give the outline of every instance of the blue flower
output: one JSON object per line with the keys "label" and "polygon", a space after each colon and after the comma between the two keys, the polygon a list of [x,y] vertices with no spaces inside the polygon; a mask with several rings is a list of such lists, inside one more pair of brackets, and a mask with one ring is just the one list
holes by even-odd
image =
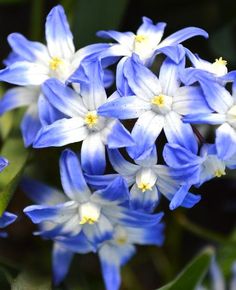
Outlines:
{"label": "blue flower", "polygon": [[136,252],[135,244],[142,245],[150,245],[161,246],[163,242],[164,238],[162,231],[163,231],[163,224],[155,224],[157,225],[148,228],[140,227],[138,228],[126,227],[118,225],[115,228],[114,234],[112,239],[103,243],[99,249],[98,252],[102,269],[103,278],[106,286],[106,290],[119,290],[121,282],[120,268],[125,265]]}
{"label": "blue flower", "polygon": [[217,59],[212,63],[208,61],[201,59],[196,53],[196,55],[186,48],[185,49],[186,55],[190,60],[193,66],[194,67],[187,68],[183,71],[181,75],[181,79],[186,85],[190,85],[197,81],[201,81],[201,78],[206,78],[209,80],[216,81],[223,85],[228,82],[232,82],[235,78],[236,74],[236,71],[234,71],[228,72],[227,65],[227,61],[225,60],[221,57]]}
{"label": "blue flower", "polygon": [[236,86],[234,81],[232,88],[232,95],[227,89],[227,88],[215,81],[215,82],[206,78],[201,77],[200,83],[205,96],[207,102],[210,108],[212,108],[213,112],[205,113],[207,112],[195,114],[195,112],[187,115],[183,118],[184,122],[196,124],[207,124],[220,125],[216,130],[216,139],[217,151],[219,158],[224,160],[229,159],[232,155],[236,153],[236,117]]}
{"label": "blue flower", "polygon": [[83,141],[82,145],[81,154],[82,167],[87,173],[94,174],[103,174],[106,165],[105,154],[105,144],[110,148],[117,148],[127,146],[132,146],[134,143],[129,133],[120,122],[119,120],[112,118],[106,118],[98,114],[99,107],[108,101],[102,79],[102,69],[99,62],[93,63],[89,64],[87,79],[81,80],[77,92],[55,79],[51,79],[45,82],[43,86],[43,91],[51,105],[64,114],[68,118],[62,118],[51,124],[42,127],[34,141],[34,147],[39,148],[53,146],[61,146],[76,142]]}
{"label": "blue flower", "polygon": [[[46,189],[47,194],[38,195],[40,189],[42,193],[45,188],[40,188],[36,190],[36,195],[34,189],[30,194],[33,198],[39,200],[40,205],[34,205],[26,207],[24,211],[34,223],[43,225],[39,234],[47,238],[53,239],[57,237],[74,237],[78,235],[82,232],[88,240],[95,247],[105,240],[110,239],[114,230],[114,222],[122,225],[135,227],[144,226],[152,226],[161,220],[162,214],[151,215],[137,212],[124,207],[123,204],[129,200],[129,192],[126,184],[121,177],[118,177],[105,188],[92,193],[87,185],[83,176],[77,156],[71,150],[64,150],[61,156],[60,163],[60,169],[62,185],[66,196],[52,189]],[[43,200],[50,201],[45,204]],[[26,185],[26,192],[29,192]],[[32,189],[32,186],[27,187]]]}
{"label": "blue flower", "polygon": [[[173,210],[178,207],[181,206],[189,208],[193,206],[200,201],[200,196],[192,194],[188,191],[191,185],[189,185],[181,179],[181,181],[177,181],[180,177],[178,171],[176,172],[164,165],[157,164],[157,155],[155,146],[151,150],[139,159],[134,160],[135,164],[132,163],[124,159],[120,152],[116,149],[110,150],[108,152],[110,161],[113,167],[127,182],[130,187],[131,185],[130,196],[130,204],[131,208],[141,211],[152,212],[155,208],[160,200],[160,194],[164,195],[170,202],[170,209]],[[103,188],[112,180],[116,179],[116,174],[112,175],[94,176],[86,175],[86,179],[90,185],[96,188]]]}
{"label": "blue flower", "polygon": [[113,117],[121,119],[129,119],[138,118],[132,131],[132,136],[134,140],[139,146],[129,148],[129,152],[132,158],[137,159],[147,150],[152,147],[163,128],[168,142],[173,142],[177,141],[192,150],[198,146],[192,130],[191,126],[187,125],[182,122],[182,116],[194,110],[196,112],[212,112],[205,100],[200,87],[182,86],[179,77],[179,72],[183,67],[183,61],[178,65],[168,58],[165,60],[160,69],[159,78],[143,65],[139,61],[137,56],[133,54],[133,57],[126,60],[124,67],[124,75],[134,95],[118,98],[101,106],[98,110],[99,115],[109,117]]}
{"label": "blue flower", "polygon": [[[40,43],[27,40],[24,36],[18,33],[13,33],[8,36],[8,41],[14,53],[10,55],[10,59],[4,62],[9,66],[0,71],[0,80],[13,84],[19,85],[24,87],[10,89],[3,97],[0,103],[0,115],[10,110],[23,106],[27,106],[28,108],[24,116],[21,124],[21,128],[26,148],[31,145],[38,131],[41,127],[40,117],[41,111],[39,113],[41,102],[38,98],[43,99],[40,86],[43,82],[51,77],[54,77],[64,82],[78,67],[82,60],[92,55],[95,56],[108,45],[96,44],[85,47],[75,52],[72,35],[69,26],[63,7],[58,5],[52,9],[47,17],[45,31],[46,29],[46,36],[47,46]],[[48,103],[47,106],[43,106],[44,115],[53,115],[52,121],[56,121],[58,112],[53,110]],[[42,102],[46,102],[44,99]]]}
{"label": "blue flower", "polygon": [[208,37],[208,34],[203,30],[198,28],[192,27],[185,28],[176,32],[168,37],[161,41],[166,25],[167,24],[162,22],[155,24],[147,17],[142,17],[143,22],[135,34],[132,32],[126,32],[122,33],[117,31],[110,30],[106,31],[99,31],[97,35],[104,38],[111,38],[119,42],[110,46],[105,52],[101,54],[101,58],[110,57],[131,56],[134,52],[140,57],[141,61],[147,65],[150,65],[154,58],[155,54],[163,53],[167,55],[175,61],[180,61],[178,60],[183,57],[183,50],[181,50],[181,56],[180,58],[179,53],[178,44],[192,37],[197,35],[201,36]]}
{"label": "blue flower", "polygon": [[[5,211],[0,218],[0,229],[2,229],[13,223],[16,219],[17,217],[16,215],[9,212]],[[0,231],[2,232],[0,232],[0,237],[6,237],[8,233]]]}

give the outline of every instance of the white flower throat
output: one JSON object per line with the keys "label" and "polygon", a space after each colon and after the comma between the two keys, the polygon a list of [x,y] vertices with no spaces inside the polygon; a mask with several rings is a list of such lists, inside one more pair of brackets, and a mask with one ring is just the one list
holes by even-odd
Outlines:
{"label": "white flower throat", "polygon": [[86,224],[91,224],[89,225],[96,223],[99,219],[101,211],[101,207],[96,204],[91,202],[86,202],[88,203],[83,203],[83,204],[79,206],[79,212],[80,222],[79,222],[81,225]]}
{"label": "white flower throat", "polygon": [[164,115],[170,112],[172,109],[173,98],[170,96],[162,94],[158,94],[160,95],[155,95],[151,100],[152,110],[157,113],[163,115]]}

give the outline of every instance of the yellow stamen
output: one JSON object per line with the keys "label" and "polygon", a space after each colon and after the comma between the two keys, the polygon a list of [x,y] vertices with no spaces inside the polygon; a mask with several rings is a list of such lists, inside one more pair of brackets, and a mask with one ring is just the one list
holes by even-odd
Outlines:
{"label": "yellow stamen", "polygon": [[135,42],[137,43],[141,43],[145,41],[146,39],[147,41],[147,36],[139,34],[135,36]]}
{"label": "yellow stamen", "polygon": [[148,191],[146,190],[151,190],[152,188],[149,183],[141,182],[142,183],[138,184],[138,188],[143,192]]}
{"label": "yellow stamen", "polygon": [[218,169],[214,172],[215,176],[216,177],[220,177],[226,175],[225,171],[223,170]]}
{"label": "yellow stamen", "polygon": [[116,240],[117,244],[122,245],[126,244],[127,242],[127,237],[118,237]]}
{"label": "yellow stamen", "polygon": [[219,59],[215,59],[215,62],[212,64],[222,65],[226,66],[227,65],[227,61],[225,60],[221,57]]}
{"label": "yellow stamen", "polygon": [[164,106],[165,102],[165,97],[162,95],[157,95],[159,96],[154,96],[151,101],[151,103],[157,106],[162,107]]}
{"label": "yellow stamen", "polygon": [[85,117],[85,122],[89,128],[92,128],[97,124],[98,118],[97,114],[93,112],[88,112],[86,116]]}
{"label": "yellow stamen", "polygon": [[93,224],[98,220],[96,218],[88,217],[89,216],[84,216],[80,222],[78,223],[82,225],[87,223],[89,224]]}
{"label": "yellow stamen", "polygon": [[61,59],[57,57],[54,57],[50,60],[49,65],[50,69],[54,71],[58,69],[59,66],[63,63],[62,59]]}

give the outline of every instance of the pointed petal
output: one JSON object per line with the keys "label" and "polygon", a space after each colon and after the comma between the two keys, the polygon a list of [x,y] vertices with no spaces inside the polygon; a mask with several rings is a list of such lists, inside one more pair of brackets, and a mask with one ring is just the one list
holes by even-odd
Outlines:
{"label": "pointed petal", "polygon": [[63,58],[68,59],[73,55],[75,50],[73,42],[73,37],[71,33],[67,19],[63,8],[61,5],[56,5],[50,12],[47,17],[46,24],[46,37],[48,49],[51,56],[52,57],[59,57]]}
{"label": "pointed petal", "polygon": [[185,51],[182,45],[179,45],[175,46],[166,46],[156,49],[155,54],[163,53],[164,54],[175,63],[177,64],[181,62],[185,56]]}
{"label": "pointed petal", "polygon": [[134,184],[130,192],[130,204],[132,209],[135,210],[142,210],[149,213],[153,212],[157,205],[159,201],[159,195],[156,186],[153,186],[152,189],[148,190],[147,190],[144,192],[137,187],[137,184]]}
{"label": "pointed petal", "polygon": [[[228,124],[226,123],[217,128],[216,133],[216,142],[217,154],[221,160],[226,160],[233,156],[236,152],[236,131]],[[227,143],[227,147],[226,145]]]}
{"label": "pointed petal", "polygon": [[77,142],[84,140],[87,137],[88,133],[87,127],[84,126],[84,120],[80,118],[71,118],[69,119],[61,119],[48,126],[44,126],[38,133],[34,142],[33,147],[36,148],[52,147],[53,146],[58,147]]}
{"label": "pointed petal", "polygon": [[68,220],[73,216],[74,212],[77,207],[74,202],[70,201],[65,203],[59,204],[53,206],[39,205],[35,205],[29,206],[24,209],[24,213],[32,220],[32,222],[36,224],[47,221],[53,221],[54,223],[59,222],[57,223],[62,223]]}
{"label": "pointed petal", "polygon": [[205,96],[208,104],[212,109],[218,113],[223,114],[227,112],[229,108],[233,105],[233,98],[230,94],[227,90],[225,90],[227,89],[217,82],[209,78],[207,78],[201,75],[198,76],[198,81],[199,81]]}
{"label": "pointed petal", "polygon": [[159,81],[156,75],[150,70],[140,62],[140,60],[137,55],[133,54],[131,59],[129,57],[124,65],[124,74],[128,81],[128,83],[131,89],[137,97],[145,101],[149,102],[152,97],[161,93],[161,86]]}
{"label": "pointed petal", "polygon": [[197,140],[190,125],[182,122],[181,118],[178,114],[173,111],[172,111],[168,114],[167,114],[165,118],[164,131],[167,138],[168,142],[173,143],[179,144],[180,146],[184,147],[189,150],[196,154],[198,147]]}
{"label": "pointed petal", "polygon": [[21,57],[23,61],[24,60],[31,62],[37,61],[39,60],[43,62],[47,62],[49,59],[49,57],[47,49],[44,45],[38,42],[29,41],[29,40],[25,38],[22,34],[17,33],[13,33],[9,35],[7,39],[8,39],[9,44],[15,53]]}
{"label": "pointed petal", "polygon": [[[109,149],[110,149],[125,147],[136,145],[135,144],[129,132],[122,124],[119,120],[115,120],[112,125],[111,131],[107,137],[107,139],[106,144],[107,144]],[[102,134],[104,134],[103,131]]]}
{"label": "pointed petal", "polygon": [[180,86],[179,69],[179,65],[172,61],[171,59],[167,58],[166,59],[163,63],[160,69],[159,78],[161,85],[163,95],[164,94],[173,97]]}
{"label": "pointed petal", "polygon": [[66,149],[62,152],[60,159],[60,172],[62,185],[65,192],[68,196],[70,199],[75,200],[81,203],[88,201],[90,195],[90,191],[84,178],[79,161],[77,156],[72,150]]}
{"label": "pointed petal", "polygon": [[120,150],[113,149],[112,150],[108,150],[108,153],[109,159],[114,169],[119,173],[124,176],[130,175],[134,175],[135,176],[137,171],[139,170],[140,166],[131,163],[125,160],[119,151]]}
{"label": "pointed petal", "polygon": [[0,114],[2,114],[13,109],[23,106],[27,106],[37,102],[37,98],[39,93],[39,91],[37,87],[16,87],[18,88],[13,88],[6,91],[6,92],[3,96],[0,102]]}
{"label": "pointed petal", "polygon": [[118,174],[114,174],[98,175],[93,175],[85,174],[85,177],[87,182],[90,186],[96,190],[101,189],[103,189],[109,185],[115,178],[119,176]]}
{"label": "pointed petal", "polygon": [[82,99],[75,91],[68,87],[58,80],[52,78],[48,80],[42,85],[42,90],[44,94],[50,103],[61,112],[68,116],[72,117],[76,117],[79,116],[84,117],[87,112],[87,110],[83,103]]}
{"label": "pointed petal", "polygon": [[[89,174],[103,174],[106,166],[105,150],[105,146],[102,141],[101,137],[99,133],[90,133],[84,140],[82,144],[81,153],[81,161],[82,167],[85,172]],[[96,144],[96,146],[93,145]]]}
{"label": "pointed petal", "polygon": [[140,99],[135,96],[129,96],[127,97],[121,97],[114,100],[106,103],[103,105],[99,107],[98,111],[97,111],[99,115],[107,117],[114,117],[120,119],[131,119],[139,117],[139,116],[151,108],[151,104]]}
{"label": "pointed petal", "polygon": [[226,120],[226,116],[225,114],[211,113],[204,113],[202,114],[191,114],[187,115],[182,118],[183,122],[197,124],[209,124],[216,125],[224,123]]}
{"label": "pointed petal", "polygon": [[180,30],[172,34],[161,42],[159,46],[160,47],[178,44],[186,40],[195,36],[202,36],[206,38],[208,38],[208,33],[205,31],[199,28],[195,27],[189,27]]}
{"label": "pointed petal", "polygon": [[9,163],[7,159],[3,157],[0,156],[0,172],[7,166],[8,166]]}
{"label": "pointed petal", "polygon": [[104,78],[104,72],[100,61],[90,61],[83,63],[83,66],[78,69],[76,73],[77,81],[80,85],[80,93],[82,97],[84,103],[88,110],[97,110],[99,106],[100,106],[106,102],[107,98],[103,80]]}
{"label": "pointed petal", "polygon": [[67,200],[66,196],[56,189],[52,187],[50,187],[38,181],[31,179],[27,178],[23,178],[20,185],[21,189],[26,193],[28,197],[36,203],[38,204],[45,205],[54,205],[60,203],[66,202]]}
{"label": "pointed petal", "polygon": [[38,114],[37,104],[32,104],[27,110],[21,122],[21,130],[24,142],[25,147],[29,147],[33,143],[35,139],[37,134],[42,126],[41,125]]}
{"label": "pointed petal", "polygon": [[204,114],[213,112],[211,108],[208,105],[206,101],[202,91],[200,87],[195,87],[185,86],[179,88],[175,95],[177,95],[176,96],[173,101],[173,107],[172,107],[174,111],[182,115],[185,115],[190,114],[191,116],[191,112],[194,112],[194,114]]}
{"label": "pointed petal", "polygon": [[109,184],[104,188],[93,193],[92,197],[91,195],[91,200],[97,203],[108,204],[108,205],[112,203],[115,204],[120,204],[128,200],[129,198],[129,192],[127,184],[124,179],[120,176],[118,176]]}
{"label": "pointed petal", "polygon": [[53,280],[55,284],[56,285],[60,284],[65,278],[69,270],[70,264],[71,264],[74,253],[70,251],[66,248],[60,243],[58,242],[54,242],[53,249],[52,260],[53,276]]}
{"label": "pointed petal", "polygon": [[163,128],[164,124],[164,117],[155,113],[152,111],[147,111],[147,112],[141,115],[135,124],[134,128],[133,128],[131,136],[136,143],[137,144],[136,146],[128,147],[127,150],[130,156],[134,159],[138,159],[140,155],[141,155],[147,150],[151,147],[153,147],[154,144],[156,140]]}
{"label": "pointed petal", "polygon": [[0,218],[0,227],[1,229],[4,228],[9,225],[13,223],[17,218],[17,216],[16,215],[9,212],[4,212]]}
{"label": "pointed petal", "polygon": [[31,85],[41,85],[45,80],[49,78],[48,73],[48,68],[38,63],[32,63],[25,61],[19,61],[0,71],[0,80],[3,81],[13,84],[24,86]]}
{"label": "pointed petal", "polygon": [[135,228],[127,227],[127,230],[130,242],[133,243],[141,245],[151,245],[160,246],[162,245],[164,241],[164,236],[163,234],[164,224],[162,223],[158,224],[157,224],[151,227],[145,227]]}

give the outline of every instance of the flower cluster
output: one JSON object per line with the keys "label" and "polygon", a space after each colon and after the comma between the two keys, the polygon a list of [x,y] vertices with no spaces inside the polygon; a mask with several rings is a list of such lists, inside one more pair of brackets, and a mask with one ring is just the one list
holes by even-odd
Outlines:
{"label": "flower cluster", "polygon": [[[35,148],[60,147],[81,141],[81,149],[77,154],[70,149],[63,150],[60,159],[60,173],[63,192],[34,180],[27,178],[22,181],[22,188],[37,205],[27,206],[24,211],[33,223],[39,224],[39,230],[36,234],[53,241],[53,265],[54,281],[57,285],[66,277],[73,254],[95,252],[99,254],[105,286],[109,290],[117,290],[120,285],[120,268],[135,254],[135,244],[161,245],[163,241],[163,226],[160,222],[163,214],[154,212],[162,196],[169,200],[169,206],[172,211],[180,206],[190,208],[200,201],[200,195],[190,193],[191,187],[198,187],[207,180],[224,175],[226,168],[232,169],[236,167],[236,105],[235,72],[227,72],[226,62],[221,57],[212,63],[202,59],[180,44],[193,36],[209,37],[204,30],[194,27],[182,29],[162,40],[166,23],[154,24],[148,17],[143,17],[143,22],[135,34],[131,32],[105,31],[98,32],[99,37],[115,39],[116,43],[102,43],[90,45],[75,51],[73,39],[63,8],[59,5],[53,8],[47,17],[46,24],[46,46],[40,43],[30,41],[20,34],[14,33],[7,38],[13,51],[5,61],[6,67],[0,71],[0,80],[17,86],[7,91],[0,103],[0,114],[25,105],[27,109],[20,125],[25,146]],[[220,125],[215,132],[215,142],[211,144],[200,134],[201,128],[193,124],[207,124]],[[159,64],[158,72],[152,69],[154,63]],[[112,166],[113,172],[107,172],[108,164]],[[163,139],[168,140],[163,148]]]}

